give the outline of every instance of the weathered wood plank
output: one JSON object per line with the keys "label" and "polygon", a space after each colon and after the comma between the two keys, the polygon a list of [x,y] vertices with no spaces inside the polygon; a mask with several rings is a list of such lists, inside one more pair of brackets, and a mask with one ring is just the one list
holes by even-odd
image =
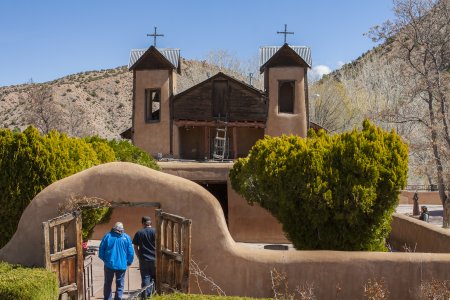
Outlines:
{"label": "weathered wood plank", "polygon": [[64,293],[78,290],[77,284],[75,283],[71,284],[66,286],[60,287],[59,292],[59,294],[63,294]]}
{"label": "weathered wood plank", "polygon": [[49,226],[52,227],[57,226],[63,223],[66,223],[71,221],[76,217],[71,213],[69,213],[48,221],[49,222]]}
{"label": "weathered wood plank", "polygon": [[65,241],[65,228],[64,223],[60,225],[60,233],[59,238],[60,236],[59,244],[59,248],[60,250],[64,250],[65,244],[64,239]]}
{"label": "weathered wood plank", "polygon": [[[174,124],[178,127],[185,127],[183,126],[192,127],[217,127],[217,124],[218,125],[216,121],[212,121],[190,120],[176,120]],[[230,121],[232,122],[227,122],[227,127],[239,127],[260,128],[265,128],[265,123],[257,121],[241,121],[243,122],[235,121]]]}
{"label": "weathered wood plank", "polygon": [[159,209],[155,211],[155,213],[157,218],[157,222],[156,243],[156,276],[155,280],[156,284],[156,288],[157,292],[161,294],[162,292],[162,284],[161,286],[162,280],[162,255],[161,251],[162,231],[163,222],[162,215],[162,211],[163,210]]}
{"label": "weathered wood plank", "polygon": [[67,263],[68,277],[68,283],[75,283],[76,281],[76,273],[77,275],[76,264],[77,258],[74,256],[66,259]]}
{"label": "weathered wood plank", "polygon": [[49,231],[50,225],[49,227],[49,222],[43,222],[42,224],[44,239],[44,260],[45,266],[47,270],[52,270],[50,254],[50,244]]}
{"label": "weathered wood plank", "polygon": [[63,259],[59,260],[59,279],[60,287],[63,286],[67,286],[69,283],[69,271],[68,260],[66,259]]}
{"label": "weathered wood plank", "polygon": [[163,256],[168,256],[169,258],[170,259],[175,260],[181,262],[183,258],[184,257],[180,254],[167,249],[162,249],[161,251]]}
{"label": "weathered wood plank", "polygon": [[267,104],[264,98],[264,93],[236,82],[224,76],[219,76],[216,79],[202,83],[191,89],[174,97],[173,106],[173,116],[175,120],[179,119],[214,120],[213,103],[215,98],[214,87],[214,82],[227,82],[228,90],[223,96],[226,103],[223,108],[227,110],[228,118],[229,121],[238,120],[257,120],[265,122],[267,115]]}
{"label": "weathered wood plank", "polygon": [[58,251],[58,226],[54,226],[56,227],[53,227],[53,253],[57,253]]}
{"label": "weathered wood plank", "polygon": [[72,247],[56,253],[50,255],[50,260],[53,262],[67,257],[76,255],[77,253],[77,249],[74,247]]}
{"label": "weathered wood plank", "polygon": [[182,233],[183,239],[182,243],[183,247],[182,251],[183,255],[183,277],[181,285],[181,291],[184,293],[188,293],[190,292],[189,281],[190,272],[191,250],[191,236],[192,232],[191,231],[192,221],[190,220],[186,220],[182,222],[183,230],[183,235]]}
{"label": "weathered wood plank", "polygon": [[83,280],[84,262],[82,244],[83,243],[82,236],[82,222],[81,211],[77,211],[75,214],[76,216],[75,222],[76,236],[76,247],[77,253],[76,260],[77,264],[76,269],[77,296],[78,300],[83,300],[84,294],[84,282]]}
{"label": "weathered wood plank", "polygon": [[182,222],[187,219],[185,218],[177,215],[171,214],[165,214],[164,212],[164,220],[168,220],[172,222]]}

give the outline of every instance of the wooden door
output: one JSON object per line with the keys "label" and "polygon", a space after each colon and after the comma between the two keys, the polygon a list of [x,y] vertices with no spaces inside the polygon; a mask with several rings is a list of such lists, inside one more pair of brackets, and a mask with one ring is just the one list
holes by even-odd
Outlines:
{"label": "wooden door", "polygon": [[160,209],[156,211],[157,224],[156,249],[156,288],[158,293],[169,293],[176,292],[189,293],[189,272],[191,257],[191,228],[192,220],[164,212]]}
{"label": "wooden door", "polygon": [[50,270],[56,273],[59,280],[60,288],[59,290],[60,296],[64,294],[69,295],[71,299],[75,299],[79,300],[83,299],[83,271],[84,263],[82,249],[82,231],[81,210],[76,212],[65,214],[56,218],[43,222],[43,228],[45,252],[45,256],[44,260],[46,269]]}

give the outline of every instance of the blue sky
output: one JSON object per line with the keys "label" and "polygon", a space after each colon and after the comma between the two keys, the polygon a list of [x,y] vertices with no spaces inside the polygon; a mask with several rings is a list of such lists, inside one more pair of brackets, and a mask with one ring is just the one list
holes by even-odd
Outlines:
{"label": "blue sky", "polygon": [[209,50],[225,49],[244,60],[256,56],[261,45],[283,45],[283,36],[275,33],[284,29],[284,24],[288,24],[288,31],[295,31],[294,35],[287,36],[290,45],[305,45],[311,47],[314,70],[336,69],[344,62],[349,62],[375,46],[372,41],[362,35],[371,27],[393,17],[391,0],[296,0],[260,0],[242,1],[228,0],[170,0],[166,1],[146,0],[40,0],[0,0],[0,86],[25,83],[31,78],[36,82],[44,82],[79,72],[117,67],[127,64],[130,49],[149,47],[154,41],[145,34],[152,33],[155,25],[165,36],[157,41],[157,47],[180,48],[182,56],[188,59],[204,59]]}

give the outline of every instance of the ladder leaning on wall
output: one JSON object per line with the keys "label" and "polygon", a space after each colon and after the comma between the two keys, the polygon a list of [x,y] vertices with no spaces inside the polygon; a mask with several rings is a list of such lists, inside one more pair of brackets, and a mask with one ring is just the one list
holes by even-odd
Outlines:
{"label": "ladder leaning on wall", "polygon": [[213,159],[222,161],[225,157],[227,146],[227,120],[221,121],[219,115],[219,119],[217,120],[216,135],[214,139]]}

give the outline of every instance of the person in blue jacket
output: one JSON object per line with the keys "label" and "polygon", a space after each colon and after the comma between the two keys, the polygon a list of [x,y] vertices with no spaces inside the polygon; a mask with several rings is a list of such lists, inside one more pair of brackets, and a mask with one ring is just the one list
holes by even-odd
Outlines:
{"label": "person in blue jacket", "polygon": [[112,282],[115,275],[116,277],[116,288],[115,299],[122,299],[124,289],[125,273],[128,266],[130,266],[133,261],[134,255],[134,251],[131,239],[124,231],[123,223],[117,222],[111,230],[103,238],[100,244],[99,251],[99,257],[104,263],[104,300],[112,300]]}

